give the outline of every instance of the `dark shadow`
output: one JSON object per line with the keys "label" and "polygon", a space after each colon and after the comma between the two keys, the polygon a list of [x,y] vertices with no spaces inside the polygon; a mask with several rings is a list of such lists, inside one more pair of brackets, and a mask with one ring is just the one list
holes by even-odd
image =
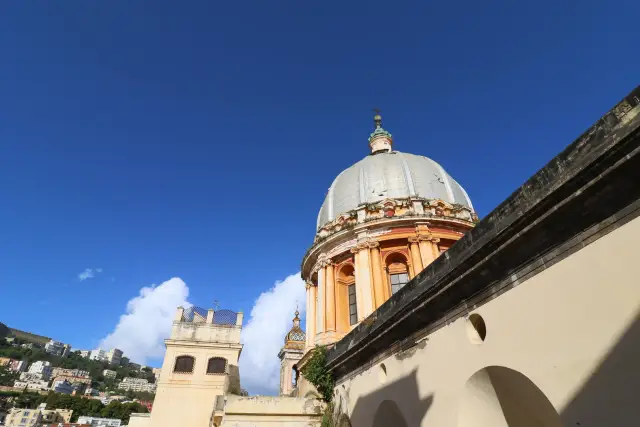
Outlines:
{"label": "dark shadow", "polygon": [[376,427],[389,426],[400,427],[419,426],[433,402],[433,394],[424,398],[420,398],[417,381],[417,371],[415,370],[408,375],[385,385],[366,395],[360,396],[357,400],[348,418],[343,413],[349,405],[349,390],[338,386],[339,391],[339,401],[335,402],[339,414],[338,419],[338,426],[367,427],[372,426]]}
{"label": "dark shadow", "polygon": [[381,403],[376,412],[374,418],[373,427],[386,427],[390,426],[399,427],[408,427],[408,426],[398,406],[395,402],[396,401],[386,400]]}
{"label": "dark shadow", "polygon": [[[640,401],[638,397],[640,392],[640,313],[638,313],[630,326],[621,338],[571,401],[560,414],[565,427],[577,426],[588,427],[624,427],[640,425]],[[630,281],[628,286],[638,286]],[[606,309],[615,310],[613,306]]]}

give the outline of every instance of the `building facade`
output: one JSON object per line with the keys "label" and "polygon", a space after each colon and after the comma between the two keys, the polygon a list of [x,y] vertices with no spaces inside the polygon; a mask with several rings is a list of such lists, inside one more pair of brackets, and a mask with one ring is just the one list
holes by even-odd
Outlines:
{"label": "building facade", "polygon": [[10,427],[31,427],[54,423],[59,424],[70,423],[73,412],[73,410],[62,409],[46,410],[46,404],[43,403],[35,409],[16,408],[10,409],[5,420],[5,426]]}
{"label": "building facade", "polygon": [[37,375],[43,380],[48,380],[51,378],[52,370],[51,363],[47,361],[36,361],[31,364],[28,369],[28,373]]}
{"label": "building facade", "polygon": [[26,361],[16,360],[11,360],[11,361],[8,366],[10,370],[11,370],[15,372],[24,372],[28,369],[28,365]]}
{"label": "building facade", "polygon": [[181,307],[176,312],[170,338],[165,341],[166,351],[154,401],[151,416],[131,417],[130,426],[172,427],[178,425],[210,426],[213,418],[214,407],[218,397],[227,394],[240,394],[240,382],[238,362],[242,348],[240,341],[243,314],[224,310],[206,310],[195,307],[185,309]]}
{"label": "building facade", "polygon": [[49,381],[41,380],[29,380],[25,381],[21,380],[16,380],[14,383],[14,388],[23,390],[36,391],[45,391],[49,389]]}
{"label": "building facade", "polygon": [[636,284],[640,271],[635,249],[640,235],[640,87],[624,99],[530,179],[452,247],[339,342],[328,353],[328,367],[336,379],[334,423],[340,427],[419,426],[497,427],[624,426],[636,424],[640,413],[635,394],[640,377],[637,359],[640,349],[640,287]]}
{"label": "building facade", "polygon": [[118,385],[118,389],[127,391],[156,393],[156,384],[152,383],[145,379],[141,378],[136,378],[128,377],[123,379]]}
{"label": "building facade", "polygon": [[57,380],[52,382],[51,390],[57,393],[67,394],[71,395],[74,391],[74,389],[73,384],[66,380]]}
{"label": "building facade", "polygon": [[58,356],[66,357],[71,350],[71,346],[55,340],[50,340],[45,346],[44,348],[46,352],[53,355]]}
{"label": "building facade", "polygon": [[109,418],[105,418],[85,416],[80,416],[78,419],[78,424],[90,425],[92,427],[120,427],[122,423],[121,419]]}
{"label": "building facade", "polygon": [[57,367],[52,369],[52,377],[62,376],[71,377],[90,377],[89,371],[77,369],[70,369]]}
{"label": "building facade", "polygon": [[110,379],[112,380],[116,378],[117,374],[117,372],[113,370],[112,370],[107,369],[103,370],[103,377],[106,379]]}
{"label": "building facade", "polygon": [[120,365],[122,357],[123,357],[123,353],[121,350],[117,349],[111,349],[105,353],[105,360],[111,365],[116,365],[116,366]]}

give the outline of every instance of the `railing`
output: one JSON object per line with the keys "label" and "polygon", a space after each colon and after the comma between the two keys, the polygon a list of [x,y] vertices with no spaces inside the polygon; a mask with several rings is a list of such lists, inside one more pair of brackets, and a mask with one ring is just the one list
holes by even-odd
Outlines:
{"label": "railing", "polygon": [[236,325],[237,321],[238,314],[230,310],[222,309],[223,310],[218,310],[214,312],[213,320],[213,324],[222,325]]}
{"label": "railing", "polygon": [[184,309],[183,316],[183,321],[188,322],[193,322],[198,316],[205,320],[206,320],[208,310],[196,306],[192,306]]}
{"label": "railing", "polygon": [[[238,313],[225,309],[215,310],[213,314],[213,324],[225,326],[235,326],[237,323]],[[199,320],[204,322],[207,319],[209,310],[196,306],[192,306],[184,309],[182,320],[184,322],[196,322]]]}

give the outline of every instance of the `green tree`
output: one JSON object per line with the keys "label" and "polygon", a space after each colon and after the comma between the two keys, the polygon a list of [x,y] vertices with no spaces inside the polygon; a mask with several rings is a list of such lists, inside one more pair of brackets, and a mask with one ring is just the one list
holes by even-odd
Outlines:
{"label": "green tree", "polygon": [[302,370],[302,374],[309,382],[313,384],[326,402],[331,403],[335,381],[332,374],[327,367],[327,350],[325,346],[317,346],[313,351],[313,353],[309,360]]}
{"label": "green tree", "polygon": [[6,367],[4,366],[0,366],[0,386],[13,386],[14,382],[19,378],[19,373],[10,370]]}

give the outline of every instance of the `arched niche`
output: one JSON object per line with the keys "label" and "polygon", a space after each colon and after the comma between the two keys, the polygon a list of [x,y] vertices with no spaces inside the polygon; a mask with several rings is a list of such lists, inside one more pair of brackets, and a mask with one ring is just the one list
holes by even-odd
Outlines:
{"label": "arched niche", "polygon": [[458,427],[562,427],[560,418],[556,410],[541,390],[528,378],[520,372],[505,367],[491,366],[477,372],[469,378],[464,387],[459,408]]}
{"label": "arched niche", "polygon": [[384,400],[379,406],[374,416],[374,419],[372,427],[387,427],[391,426],[396,427],[408,427],[408,425],[398,406],[395,401],[389,400]]}

